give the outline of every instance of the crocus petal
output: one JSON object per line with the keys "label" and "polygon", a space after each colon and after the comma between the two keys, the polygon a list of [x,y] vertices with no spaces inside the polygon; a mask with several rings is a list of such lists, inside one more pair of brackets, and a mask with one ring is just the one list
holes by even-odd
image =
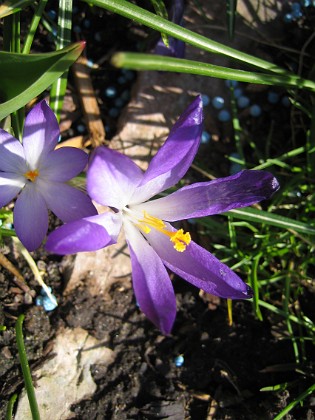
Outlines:
{"label": "crocus petal", "polygon": [[14,209],[14,227],[18,237],[25,247],[30,251],[32,251],[40,246],[46,234],[48,227],[48,212],[45,201],[36,189],[33,183],[27,183],[16,201]]}
{"label": "crocus petal", "polygon": [[70,180],[83,170],[87,164],[88,159],[88,155],[84,151],[77,148],[71,147],[63,147],[49,153],[46,158],[42,160],[39,169],[41,179],[42,178],[48,179],[52,181],[58,182],[62,182]]}
{"label": "crocus petal", "polygon": [[147,170],[144,175],[140,185],[136,189],[129,203],[130,204],[136,204],[145,201],[160,192],[174,185],[184,176],[192,162],[198,149],[202,132],[202,123],[203,117],[201,96],[198,96],[190,105],[182,115],[173,127],[166,141],[151,161]]}
{"label": "crocus petal", "polygon": [[54,113],[47,104],[46,101],[43,100],[31,109],[26,118],[25,121],[23,137],[23,145],[26,159],[30,169],[36,169],[39,165],[40,160],[45,157],[45,155],[54,149],[58,141],[58,138],[60,133],[58,123]]}
{"label": "crocus petal", "polygon": [[200,217],[226,212],[231,209],[249,206],[262,200],[270,198],[273,193],[278,190],[279,186],[278,182],[271,173],[264,171],[244,170],[234,175],[224,178],[217,179],[209,182],[196,183],[181,189],[165,197],[147,202],[133,207],[137,210],[145,211],[153,216],[169,221],[175,221],[189,218]]}
{"label": "crocus petal", "polygon": [[0,173],[0,208],[4,206],[9,203],[12,199],[16,197],[16,196],[24,186],[26,181],[25,177],[12,173]]}
{"label": "crocus petal", "polygon": [[[193,242],[189,244],[184,252],[177,252],[167,236],[152,229],[152,231],[146,236],[149,242],[167,267],[187,281],[208,293],[225,298],[236,299],[244,299],[252,297],[251,289],[229,268],[210,253]],[[167,224],[168,229],[174,231],[171,225]]]}
{"label": "crocus petal", "polygon": [[16,173],[22,174],[27,171],[27,167],[25,161],[24,151],[22,144],[18,140],[2,129],[0,127],[0,171]]}
{"label": "crocus petal", "polygon": [[59,218],[65,223],[97,214],[97,212],[89,197],[81,191],[66,184],[54,182],[46,181],[39,179],[36,182],[37,187],[46,201],[48,208]]}
{"label": "crocus petal", "polygon": [[132,271],[133,286],[136,298],[140,308],[151,321],[165,334],[169,334],[172,328],[176,314],[176,301],[172,285],[168,274],[160,258],[136,228],[129,222],[125,220],[124,225],[125,232],[131,255]]}
{"label": "crocus petal", "polygon": [[57,229],[48,236],[46,244],[46,249],[50,252],[63,255],[80,252],[95,251],[117,242],[118,235],[120,231],[122,222],[120,215],[109,212],[68,223]]}
{"label": "crocus petal", "polygon": [[98,147],[94,152],[88,169],[87,184],[87,189],[89,194],[94,200],[103,205],[116,208],[121,209],[127,205],[132,194],[143,177],[143,173],[139,167],[130,159],[126,156],[118,152],[105,147]]}

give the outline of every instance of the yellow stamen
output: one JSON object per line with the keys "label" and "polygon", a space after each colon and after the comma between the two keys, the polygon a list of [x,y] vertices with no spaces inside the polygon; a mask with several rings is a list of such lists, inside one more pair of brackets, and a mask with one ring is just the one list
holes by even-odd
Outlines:
{"label": "yellow stamen", "polygon": [[141,222],[137,226],[146,234],[150,233],[152,227],[153,228],[162,233],[169,236],[170,240],[174,245],[174,249],[179,252],[184,252],[191,241],[191,237],[189,232],[185,233],[182,228],[174,232],[169,231],[163,221],[150,215],[144,211],[144,218],[138,221]]}
{"label": "yellow stamen", "polygon": [[31,170],[25,173],[24,176],[29,180],[33,182],[34,182],[39,174],[39,172],[36,168],[35,170]]}

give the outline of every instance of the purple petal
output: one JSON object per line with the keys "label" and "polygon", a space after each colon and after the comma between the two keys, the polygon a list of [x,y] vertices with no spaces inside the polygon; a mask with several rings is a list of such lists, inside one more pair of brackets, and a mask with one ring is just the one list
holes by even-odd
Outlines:
{"label": "purple petal", "polygon": [[143,177],[143,173],[139,167],[130,159],[126,156],[118,152],[105,147],[99,147],[94,152],[88,169],[87,182],[87,187],[89,195],[97,202],[103,205],[116,208],[121,209],[127,205],[131,196]]}
{"label": "purple petal", "polygon": [[[245,283],[229,268],[210,253],[193,242],[189,244],[184,252],[177,252],[167,236],[152,229],[152,231],[146,236],[149,242],[167,267],[187,281],[208,293],[225,298],[236,299],[246,299],[252,296],[250,287]],[[169,230],[175,231],[176,230],[167,224]]]}
{"label": "purple petal", "polygon": [[60,132],[58,123],[54,113],[47,104],[43,99],[42,101],[32,108],[26,118],[24,127],[23,140],[23,145],[26,159],[31,170],[38,168],[40,160],[48,153],[53,150],[57,144]]}
{"label": "purple petal", "polygon": [[175,296],[171,282],[167,272],[160,258],[140,233],[128,220],[124,225],[126,236],[130,251],[131,257],[133,286],[136,298],[140,308],[151,321],[161,330],[163,334],[169,334],[172,328],[176,315],[176,301]]}
{"label": "purple petal", "polygon": [[30,251],[32,251],[40,246],[47,232],[48,226],[48,213],[45,201],[36,189],[33,183],[27,183],[16,201],[14,209],[14,227],[17,235],[24,246]]}
{"label": "purple petal", "polygon": [[97,214],[97,212],[91,200],[87,195],[73,187],[69,186],[69,185],[57,182],[45,181],[38,178],[36,185],[47,203],[47,207],[59,218],[65,223]]}
{"label": "purple petal", "polygon": [[182,188],[174,193],[162,198],[150,201],[134,207],[136,210],[145,211],[153,216],[169,221],[174,221],[223,213],[231,209],[249,206],[262,200],[270,198],[274,192],[278,190],[279,186],[278,181],[271,173],[264,171],[245,170],[233,175],[225,178],[221,178],[208,182],[197,183]]}
{"label": "purple petal", "polygon": [[0,127],[0,171],[24,174],[28,169],[25,162],[24,150],[22,144],[18,140],[2,129]]}
{"label": "purple petal", "polygon": [[113,213],[105,213],[68,223],[57,229],[48,236],[46,244],[46,249],[50,252],[63,255],[80,252],[95,251],[117,242],[117,238],[122,224],[120,215],[117,215]]}
{"label": "purple petal", "polygon": [[198,149],[202,132],[202,123],[203,117],[201,96],[198,96],[190,105],[182,115],[173,127],[166,141],[153,158],[139,186],[131,199],[130,204],[136,204],[145,201],[160,192],[174,185],[184,176],[192,162]]}
{"label": "purple petal", "polygon": [[55,182],[62,182],[67,181],[71,179],[77,175],[84,169],[87,164],[88,159],[88,155],[84,151],[77,148],[71,147],[63,147],[49,153],[46,158],[42,160],[40,168],[39,167],[40,176]]}
{"label": "purple petal", "polygon": [[25,177],[18,175],[14,173],[0,173],[0,208],[4,206],[10,202],[14,198],[15,198],[20,191],[24,186],[26,181]]}
{"label": "purple petal", "polygon": [[185,54],[185,44],[183,41],[170,37],[169,38],[169,47],[167,47],[164,43],[162,39],[159,40],[154,50],[155,55],[170,56],[168,57],[184,58]]}

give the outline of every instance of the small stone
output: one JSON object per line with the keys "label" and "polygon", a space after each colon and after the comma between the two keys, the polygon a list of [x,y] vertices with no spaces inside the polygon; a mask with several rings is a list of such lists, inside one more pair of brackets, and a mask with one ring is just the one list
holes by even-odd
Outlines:
{"label": "small stone", "polygon": [[202,94],[201,97],[203,105],[204,106],[205,106],[209,105],[210,101],[210,97],[208,95],[204,94]]}
{"label": "small stone", "polygon": [[255,104],[250,107],[250,115],[254,117],[257,117],[261,115],[262,111],[260,106]]}
{"label": "small stone", "polygon": [[184,359],[183,355],[181,355],[177,356],[174,360],[175,366],[178,367],[182,367],[184,363]]}
{"label": "small stone", "polygon": [[279,100],[279,94],[273,91],[269,91],[268,94],[268,102],[272,104],[276,104]]}
{"label": "small stone", "polygon": [[[45,311],[48,312],[53,310],[58,306],[57,303],[58,302],[53,302],[48,296],[44,296],[46,297],[43,297],[42,305]],[[52,296],[54,297],[53,294]]]}
{"label": "small stone", "polygon": [[202,134],[201,138],[201,142],[202,144],[206,144],[209,143],[210,139],[211,141],[211,134],[206,131],[203,131]]}
{"label": "small stone", "polygon": [[213,98],[212,103],[213,107],[216,109],[222,109],[224,106],[224,102],[225,104],[224,98],[217,96]]}
{"label": "small stone", "polygon": [[231,117],[230,112],[224,109],[219,112],[218,117],[219,121],[224,122],[226,122],[230,121]]}
{"label": "small stone", "polygon": [[237,101],[237,104],[239,108],[244,108],[248,107],[250,103],[250,99],[248,97],[244,96],[240,96]]}
{"label": "small stone", "polygon": [[117,90],[114,86],[110,86],[105,89],[104,94],[107,98],[114,98],[117,94]]}

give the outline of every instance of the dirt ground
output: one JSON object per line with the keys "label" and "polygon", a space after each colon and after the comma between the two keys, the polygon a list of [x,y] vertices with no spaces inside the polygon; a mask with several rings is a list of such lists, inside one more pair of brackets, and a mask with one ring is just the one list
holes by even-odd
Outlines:
{"label": "dirt ground", "polygon": [[[74,354],[79,366],[84,354],[91,363],[74,375],[76,389],[86,382],[88,387],[78,397],[69,399],[68,403],[59,403],[59,397],[66,391],[60,387],[57,395],[53,397],[56,413],[60,404],[68,405],[65,414],[47,415],[42,419],[56,420],[69,418],[107,420],[141,419],[198,420],[241,420],[272,419],[291,401],[314,382],[314,365],[310,363],[301,369],[295,362],[292,346],[282,318],[262,309],[263,321],[255,319],[250,302],[233,302],[233,325],[228,325],[227,306],[224,300],[205,295],[179,278],[172,276],[176,294],[178,313],[172,334],[168,337],[162,336],[138,309],[132,290],[128,265],[122,275],[115,275],[103,290],[101,286],[92,287],[90,283],[101,284],[105,275],[101,272],[89,278],[81,278],[72,284],[77,261],[72,257],[66,259],[48,254],[42,247],[33,254],[38,267],[44,274],[45,281],[51,286],[59,304],[54,311],[48,313],[28,299],[5,268],[0,267],[0,325],[5,325],[7,329],[0,333],[0,418],[4,418],[9,399],[15,393],[21,394],[23,383],[17,352],[14,328],[17,315],[25,313],[24,334],[27,353],[35,384],[39,390],[49,362],[53,363],[57,351],[54,345],[56,338],[71,331],[78,335],[84,332],[93,344]],[[150,45],[151,32],[128,25],[129,35],[125,38],[125,30],[120,30],[114,47],[107,35],[122,26],[123,18],[107,19],[108,26],[104,29],[104,13],[88,12],[86,4],[74,21],[81,24],[88,15],[99,36],[89,51],[95,61],[107,50],[131,49],[136,43],[140,50]],[[218,175],[227,175],[228,165],[219,158],[230,151],[229,130],[208,116],[205,121],[206,128],[215,130],[215,141],[211,144],[212,170]],[[102,94],[105,88],[118,73],[106,61],[101,70],[108,70],[105,77],[99,70],[94,71],[93,82],[103,116],[107,115],[111,104]],[[25,261],[14,248],[10,240],[6,238],[2,252],[21,272],[29,286],[38,296],[40,289]],[[286,415],[286,419],[304,419],[311,420],[315,418],[315,401],[312,397]],[[130,131],[116,138],[118,116],[103,118],[109,134],[118,145],[129,139]],[[300,303],[306,316],[314,320],[314,290],[306,289]],[[243,114],[244,125],[258,141],[266,121],[262,118],[253,125]],[[278,139],[277,152],[281,149],[281,142],[287,135],[287,126],[276,124],[275,132]],[[77,135],[81,116],[64,132],[64,137]],[[285,389],[275,392],[262,392],[260,388],[287,383]],[[308,360],[314,360],[315,352],[311,342],[305,342]],[[263,90],[248,90],[249,94],[263,101],[266,95]],[[90,356],[92,350],[108,350],[108,358]],[[133,93],[132,100],[137,102],[147,86],[139,87],[138,81],[137,91]],[[165,98],[165,91],[150,102],[158,108]],[[285,111],[278,112],[269,106],[274,118],[286,119]],[[222,7],[215,1],[212,13],[218,12],[222,17]],[[163,121],[169,127],[178,108]],[[270,58],[271,50],[262,48],[260,43],[260,54]],[[278,17],[273,15],[264,25],[267,30]],[[129,120],[130,108],[120,120],[120,126]],[[249,6],[243,10],[247,18],[253,11]],[[195,180],[202,175],[191,172],[189,177]],[[18,419],[30,419],[20,411],[17,415]],[[199,157],[201,161],[207,147],[203,146]],[[221,91],[222,83],[211,88]],[[190,7],[196,11],[195,2],[189,2]],[[224,24],[221,18],[212,25]],[[128,89],[132,88],[134,80],[129,80]],[[188,94],[177,107],[190,98]],[[85,30],[84,34],[87,38],[91,30]],[[251,20],[252,25],[260,23],[255,19]],[[212,241],[205,239],[205,245]]]}

